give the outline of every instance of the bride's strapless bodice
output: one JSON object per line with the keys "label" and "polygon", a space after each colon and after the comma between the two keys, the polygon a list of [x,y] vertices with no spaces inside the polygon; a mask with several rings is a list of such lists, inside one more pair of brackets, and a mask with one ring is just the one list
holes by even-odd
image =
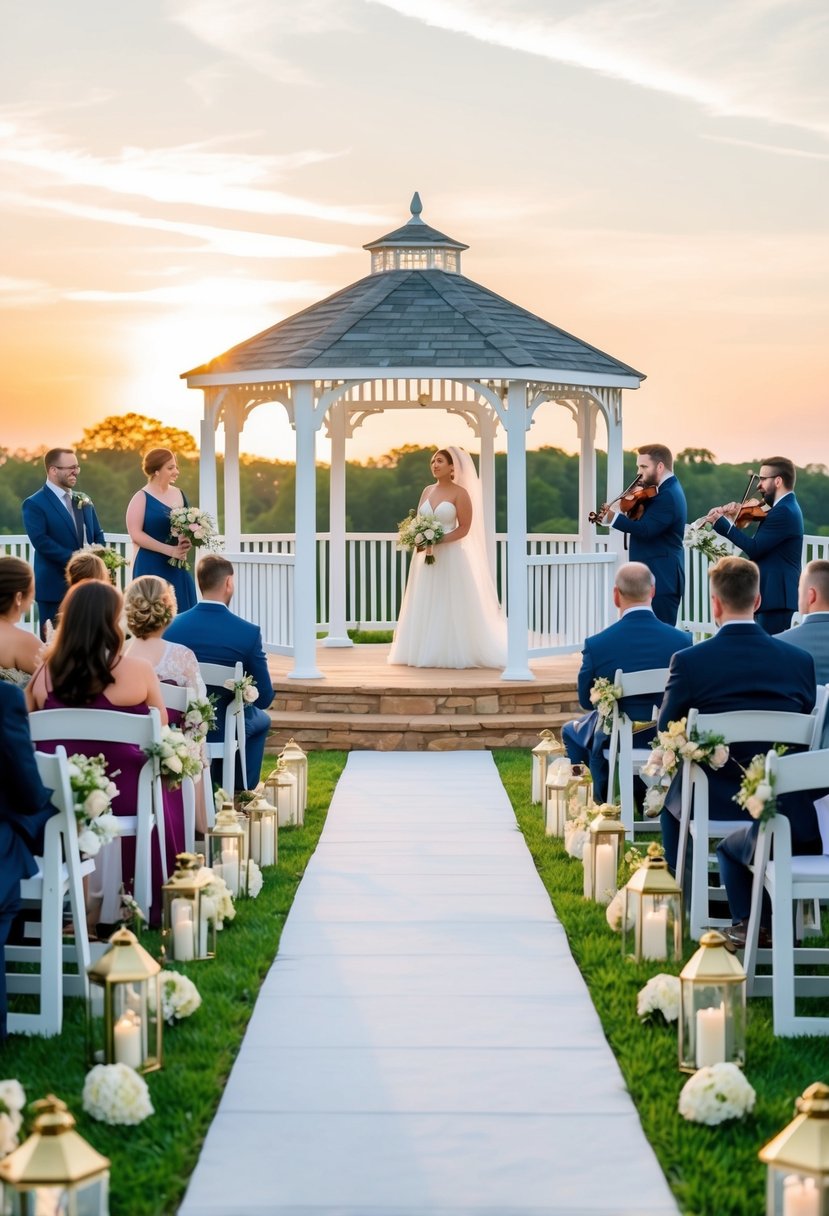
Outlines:
{"label": "bride's strapless bodice", "polygon": [[457,526],[457,512],[453,503],[449,501],[443,501],[433,508],[428,498],[424,502],[422,508],[422,512],[432,514],[440,522],[443,527],[445,532],[453,531]]}

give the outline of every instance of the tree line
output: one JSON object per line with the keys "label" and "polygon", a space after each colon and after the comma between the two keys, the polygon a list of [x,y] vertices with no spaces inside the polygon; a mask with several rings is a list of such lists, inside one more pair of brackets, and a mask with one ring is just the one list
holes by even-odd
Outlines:
{"label": "tree line", "polygon": [[[130,414],[111,417],[84,432],[76,445],[82,470],[77,487],[92,498],[105,532],[125,532],[125,508],[133,492],[144,484],[140,453],[159,445],[175,450],[181,471],[179,484],[192,505],[198,502],[198,451],[192,435],[141,415]],[[419,499],[423,487],[430,482],[429,459],[434,449],[408,445],[363,463],[348,462],[346,472],[346,526],[351,532],[393,531]],[[577,532],[579,457],[552,446],[527,453],[527,507],[530,532]],[[242,456],[240,469],[242,532],[263,533],[294,531],[294,462]],[[687,494],[690,520],[700,517],[713,506],[742,497],[749,469],[759,470],[760,458],[734,464],[718,463],[712,451],[688,447],[677,455],[676,471]],[[22,533],[21,501],[44,483],[43,452],[12,452],[0,447],[0,534]],[[814,464],[798,470],[797,491],[807,533],[829,535],[829,468]],[[506,455],[496,454],[496,527],[506,531]],[[328,530],[329,482],[327,466],[319,466],[317,476],[317,528]],[[635,475],[636,453],[625,453],[625,486]],[[606,456],[597,452],[597,485],[605,485]],[[222,459],[218,458],[219,516],[223,514]]]}

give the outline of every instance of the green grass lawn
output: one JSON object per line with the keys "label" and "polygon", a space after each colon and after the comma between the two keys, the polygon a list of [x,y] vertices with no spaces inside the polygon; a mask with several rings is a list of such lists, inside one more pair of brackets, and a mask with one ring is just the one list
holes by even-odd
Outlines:
{"label": "green grass lawn", "polygon": [[[83,1002],[68,1000],[62,1035],[51,1039],[15,1036],[8,1041],[0,1060],[0,1077],[19,1079],[31,1101],[53,1091],[67,1103],[78,1123],[79,1132],[112,1160],[110,1210],[113,1216],[170,1216],[180,1203],[243,1036],[262,982],[276,952],[282,929],[298,885],[319,838],[334,787],[345,762],[345,753],[328,752],[309,755],[309,804],[304,827],[279,830],[278,865],[264,871],[265,883],[257,900],[238,901],[236,918],[219,933],[216,960],[177,966],[194,980],[204,1001],[192,1017],[164,1031],[164,1069],[146,1077],[156,1114],[137,1127],[110,1127],[83,1114],[81,1096],[86,1071]],[[159,950],[160,934],[144,932],[141,943],[154,955]]]}
{"label": "green grass lawn", "polygon": [[[713,1128],[689,1123],[677,1114],[677,1098],[687,1076],[677,1069],[677,1025],[642,1024],[636,1014],[636,995],[649,977],[667,969],[665,964],[633,964],[622,960],[620,938],[608,928],[603,907],[582,899],[583,866],[566,855],[562,841],[545,836],[539,807],[530,805],[530,762],[526,752],[507,750],[495,753],[497,766],[540,876],[551,897],[638,1112],[647,1138],[652,1144],[682,1212],[689,1216],[754,1216],[765,1211],[765,1169],[757,1159],[757,1151],[793,1118],[795,1098],[813,1081],[829,1081],[829,1037],[774,1038],[770,999],[752,998],[748,1004],[746,1076],[758,1094],[754,1112],[742,1120],[725,1123]],[[829,1012],[824,1002],[809,1001],[810,1011]],[[686,961],[696,944],[687,942]],[[601,1146],[596,1146],[597,1160],[601,1161]]]}

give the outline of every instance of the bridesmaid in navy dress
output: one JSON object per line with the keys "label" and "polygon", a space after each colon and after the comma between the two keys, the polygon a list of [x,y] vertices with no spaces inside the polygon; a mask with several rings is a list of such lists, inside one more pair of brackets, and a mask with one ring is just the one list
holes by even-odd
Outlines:
{"label": "bridesmaid in navy dress", "polygon": [[172,564],[170,559],[185,560],[191,547],[189,540],[175,540],[170,533],[170,513],[172,509],[189,505],[185,496],[175,485],[179,472],[175,456],[169,449],[159,448],[149,451],[141,464],[147,480],[146,488],[137,492],[128,505],[126,516],[127,529],[135,546],[135,554],[132,573],[133,579],[150,573],[166,580],[173,586],[179,611],[184,611],[196,605],[196,593],[193,577],[189,570]]}

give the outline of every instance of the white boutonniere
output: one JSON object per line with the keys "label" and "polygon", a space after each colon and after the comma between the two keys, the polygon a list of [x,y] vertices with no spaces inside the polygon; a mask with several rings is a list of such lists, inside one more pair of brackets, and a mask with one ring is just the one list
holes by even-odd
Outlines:
{"label": "white boutonniere", "polygon": [[92,501],[85,493],[78,491],[72,491],[72,500],[78,510],[82,509],[87,506],[92,507]]}

